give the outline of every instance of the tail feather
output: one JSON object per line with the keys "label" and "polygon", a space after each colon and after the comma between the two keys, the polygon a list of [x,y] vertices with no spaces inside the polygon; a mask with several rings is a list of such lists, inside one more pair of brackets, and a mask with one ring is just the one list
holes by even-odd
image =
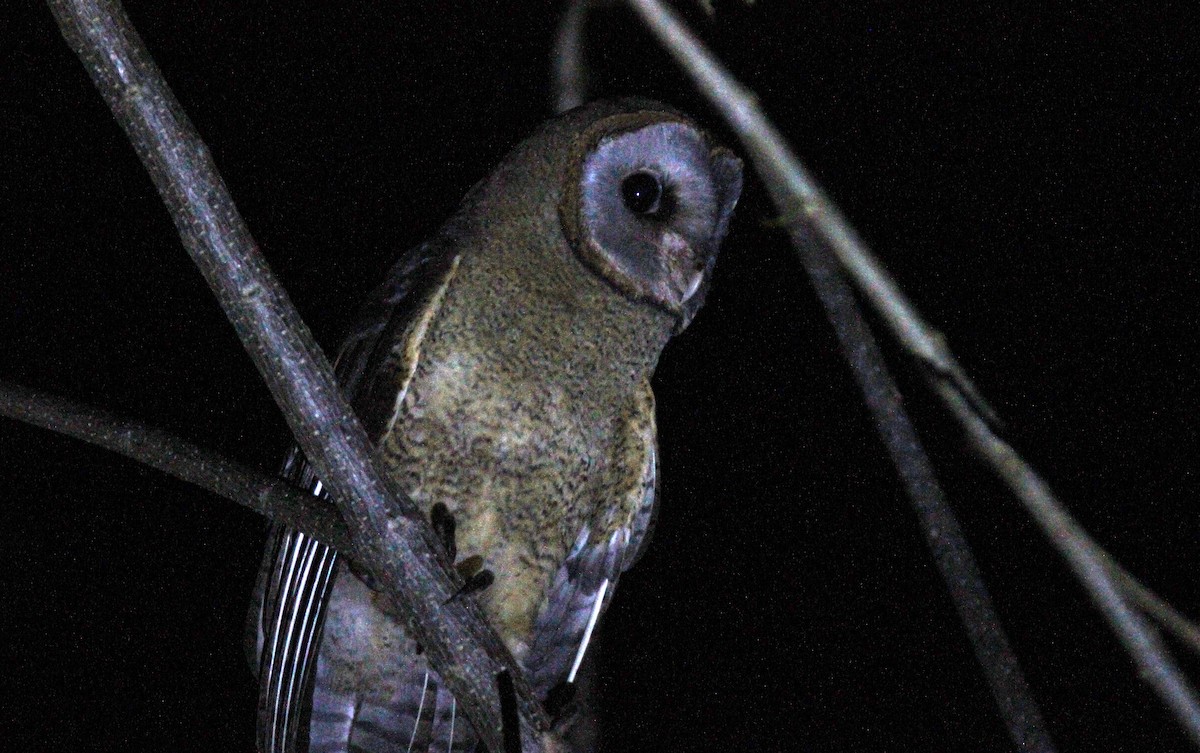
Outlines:
{"label": "tail feather", "polygon": [[475,739],[465,719],[459,714],[456,701],[452,694],[442,686],[438,688],[436,703],[436,713],[433,718],[433,727],[429,753],[464,753],[474,748]]}
{"label": "tail feather", "polygon": [[466,753],[474,748],[475,740],[464,720],[458,716],[456,702],[452,695],[438,684],[436,675],[430,671],[427,684],[423,681],[415,690],[424,689],[423,703],[419,692],[414,698],[405,693],[385,699],[367,689],[353,694],[330,692],[321,687],[320,672],[314,693],[308,753]]}
{"label": "tail feather", "polygon": [[337,566],[337,553],[317,541],[295,530],[286,530],[282,535],[276,567],[268,587],[267,610],[263,614],[260,677],[258,745],[261,751],[273,753],[294,750],[300,734],[304,696],[308,692],[311,669],[320,637],[327,595]]}
{"label": "tail feather", "polygon": [[309,753],[341,753],[345,751],[359,707],[353,694],[332,692],[322,681],[322,673],[319,661],[318,678],[313,694],[309,731]]}

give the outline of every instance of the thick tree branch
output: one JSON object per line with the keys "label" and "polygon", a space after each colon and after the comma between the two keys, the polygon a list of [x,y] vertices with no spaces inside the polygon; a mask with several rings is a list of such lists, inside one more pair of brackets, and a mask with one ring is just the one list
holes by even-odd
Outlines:
{"label": "thick tree branch", "polygon": [[965,430],[975,449],[1017,496],[1070,565],[1139,667],[1140,674],[1152,685],[1195,743],[1200,744],[1200,702],[1152,628],[1129,603],[1100,549],[1062,507],[1047,486],[1023,458],[994,432],[994,417],[946,347],[943,338],[926,324],[871,254],[842,215],[797,160],[785,141],[757,106],[754,99],[659,0],[630,0],[630,4],[723,116],[744,145],[770,195],[786,221],[794,243],[805,260],[814,244],[832,255],[864,297],[871,302],[898,339],[926,366],[936,391]]}
{"label": "thick tree branch", "polygon": [[121,124],[168,207],[187,250],[210,285],[283,412],[304,454],[337,500],[364,563],[399,606],[409,633],[425,647],[426,653],[486,745],[493,751],[505,750],[496,678],[506,668],[514,680],[521,720],[523,751],[539,751],[547,720],[517,666],[472,599],[449,599],[459,587],[434,535],[413,503],[400,492],[377,464],[369,440],[336,387],[332,370],[256,247],[213,164],[210,155],[166,85],[120,5],[112,0],[47,0],[64,35]]}

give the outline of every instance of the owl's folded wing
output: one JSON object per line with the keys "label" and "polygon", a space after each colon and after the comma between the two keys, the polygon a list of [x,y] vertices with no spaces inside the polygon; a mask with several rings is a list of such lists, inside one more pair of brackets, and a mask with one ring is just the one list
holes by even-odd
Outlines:
{"label": "owl's folded wing", "polygon": [[[335,551],[299,531],[283,526],[273,526],[251,609],[248,642],[252,665],[259,675],[258,748],[264,753],[292,751],[308,711],[324,615],[339,558]],[[374,291],[359,316],[359,325],[341,346],[335,369],[341,387],[374,442],[391,420],[398,393],[402,393],[419,353],[419,341],[427,308],[448,282],[458,260],[442,245],[430,242],[405,253],[388,274],[387,282]],[[323,496],[322,484],[295,447],[284,464],[283,476]]]}
{"label": "owl's folded wing", "polygon": [[625,457],[615,459],[617,468],[625,468],[628,474],[622,499],[618,500],[580,532],[573,547],[557,572],[535,624],[533,640],[525,663],[531,684],[538,695],[544,695],[562,681],[574,682],[597,623],[610,603],[620,575],[636,563],[650,538],[656,516],[658,468],[653,394],[645,383],[627,424],[621,449]]}

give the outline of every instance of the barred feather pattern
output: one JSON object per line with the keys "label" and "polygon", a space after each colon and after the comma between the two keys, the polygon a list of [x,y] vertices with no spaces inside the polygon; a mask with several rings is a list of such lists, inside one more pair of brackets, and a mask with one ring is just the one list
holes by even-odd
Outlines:
{"label": "barred feather pattern", "polygon": [[[475,749],[476,736],[457,711],[457,704],[411,640],[375,605],[376,595],[347,568],[337,568],[337,554],[295,530],[280,529],[277,548],[269,554],[274,566],[263,605],[277,605],[274,612],[261,611],[257,629],[261,672],[259,750],[264,751],[308,751],[312,753],[468,752]],[[611,599],[621,572],[629,566],[648,533],[654,501],[655,468],[652,454],[646,470],[645,500],[631,526],[620,528],[598,543],[587,526],[581,530],[566,560],[555,574],[537,621],[524,665],[536,694],[543,696],[575,671],[587,648],[586,640]]]}

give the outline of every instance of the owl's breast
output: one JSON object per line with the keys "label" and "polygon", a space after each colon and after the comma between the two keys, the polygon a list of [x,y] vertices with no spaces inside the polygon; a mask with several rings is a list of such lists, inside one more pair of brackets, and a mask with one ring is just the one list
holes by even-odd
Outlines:
{"label": "owl's breast", "polygon": [[459,559],[478,555],[495,575],[495,582],[480,598],[515,653],[520,654],[550,579],[595,508],[595,489],[609,453],[606,420],[587,407],[559,381],[517,375],[468,354],[459,353],[419,364],[404,397],[399,419],[380,445],[395,476],[421,509],[428,511],[438,502],[446,505],[456,520]]}

